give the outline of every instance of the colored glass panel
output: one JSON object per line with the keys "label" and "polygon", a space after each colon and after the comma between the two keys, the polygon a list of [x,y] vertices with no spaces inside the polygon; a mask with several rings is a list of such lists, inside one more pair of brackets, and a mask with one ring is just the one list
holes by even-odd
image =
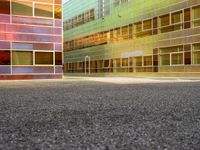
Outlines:
{"label": "colored glass panel", "polygon": [[62,0],[54,0],[54,3],[57,4],[61,4],[62,2]]}
{"label": "colored glass panel", "polygon": [[33,1],[38,2],[49,3],[53,3],[53,0],[35,0]]}
{"label": "colored glass panel", "polygon": [[38,19],[31,17],[33,18],[29,17],[14,16],[12,17],[12,21],[13,23],[24,24],[38,25],[53,26],[53,20],[51,19],[44,19],[42,18]]}
{"label": "colored glass panel", "polygon": [[10,1],[8,0],[0,0],[0,14],[10,14]]}
{"label": "colored glass panel", "polygon": [[35,64],[42,65],[53,65],[53,53],[51,52],[35,52]]}
{"label": "colored glass panel", "polygon": [[55,52],[55,65],[62,65],[62,53],[60,52]]}
{"label": "colored glass panel", "polygon": [[10,16],[6,15],[4,15],[0,14],[0,22],[3,23],[10,23]]}
{"label": "colored glass panel", "polygon": [[33,65],[33,53],[31,52],[27,52],[17,51],[13,51],[12,54],[12,64],[15,65]]}
{"label": "colored glass panel", "polygon": [[0,41],[0,49],[10,49],[10,42],[2,41]]}
{"label": "colored glass panel", "polygon": [[35,16],[45,17],[49,17],[52,18],[53,16],[53,6],[52,5],[42,4],[35,4]]}
{"label": "colored glass panel", "polygon": [[0,65],[10,65],[10,51],[4,51],[0,50]]}
{"label": "colored glass panel", "polygon": [[62,13],[61,6],[59,6],[55,5],[54,8],[54,12],[55,10],[54,14],[54,18],[61,19],[62,17]]}
{"label": "colored glass panel", "polygon": [[12,1],[12,11],[13,15],[22,15],[29,16],[33,16],[33,6],[32,2],[17,1]]}

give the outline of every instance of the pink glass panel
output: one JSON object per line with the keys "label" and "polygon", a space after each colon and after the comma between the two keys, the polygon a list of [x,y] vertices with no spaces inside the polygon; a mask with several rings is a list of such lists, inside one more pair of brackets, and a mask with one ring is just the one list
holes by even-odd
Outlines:
{"label": "pink glass panel", "polygon": [[55,22],[55,26],[58,27],[62,27],[62,23],[61,19],[55,19],[54,22]]}
{"label": "pink glass panel", "polygon": [[58,51],[62,51],[62,44],[55,44],[55,50]]}
{"label": "pink glass panel", "polygon": [[58,73],[63,73],[63,67],[57,66],[55,68],[55,72]]}
{"label": "pink glass panel", "polygon": [[44,66],[39,67],[41,66],[37,67],[34,67],[34,73],[54,73],[54,67]]}
{"label": "pink glass panel", "polygon": [[37,18],[25,17],[13,16],[12,19],[13,23],[19,23],[26,24],[41,25],[49,26],[53,26],[53,20],[51,19],[45,19]]}
{"label": "pink glass panel", "polygon": [[0,22],[6,23],[10,23],[10,16],[8,15],[1,15],[0,13]]}

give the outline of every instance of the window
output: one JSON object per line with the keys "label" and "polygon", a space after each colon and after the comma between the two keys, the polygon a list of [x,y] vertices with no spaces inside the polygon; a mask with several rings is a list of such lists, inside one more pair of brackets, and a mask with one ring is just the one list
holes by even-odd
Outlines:
{"label": "window", "polygon": [[10,14],[10,1],[8,0],[0,0],[0,14]]}
{"label": "window", "polygon": [[138,67],[142,66],[142,56],[138,56],[140,57],[134,57],[134,66]]}
{"label": "window", "polygon": [[136,33],[141,32],[142,32],[142,22],[139,22],[134,24],[134,29]]}
{"label": "window", "polygon": [[186,29],[191,27],[191,22],[190,24],[191,16],[191,11],[190,10],[192,9],[189,8],[187,9],[185,9],[184,12],[184,28]]}
{"label": "window", "polygon": [[35,16],[44,17],[48,17],[52,18],[53,16],[53,6],[52,5],[42,4],[35,4]]}
{"label": "window", "polygon": [[172,53],[171,56],[171,65],[179,65],[183,64],[183,53]]}
{"label": "window", "polygon": [[160,62],[161,64],[159,65],[163,66],[170,65],[170,54],[161,54],[160,57]]}
{"label": "window", "polygon": [[200,26],[200,6],[196,6],[198,7],[194,7],[193,10],[193,16],[194,24],[193,22],[194,27],[199,26]]}
{"label": "window", "polygon": [[143,30],[148,30],[152,29],[152,20],[147,20],[143,22]]}
{"label": "window", "polygon": [[172,12],[171,19],[172,24],[174,24],[182,22],[182,11],[177,12],[173,13]]}
{"label": "window", "polygon": [[129,59],[127,58],[123,58],[121,59],[122,63],[121,62],[122,66],[123,67],[128,67],[129,65]]}
{"label": "window", "polygon": [[161,48],[160,50],[161,66],[168,65],[182,65],[184,60],[184,55],[183,46],[173,46],[175,47],[171,47]]}
{"label": "window", "polygon": [[128,35],[129,29],[128,31],[128,26],[124,26],[123,28],[122,26],[122,38],[126,40],[127,39],[129,39],[129,33]]}
{"label": "window", "polygon": [[160,22],[161,28],[162,26],[166,26],[170,25],[170,21],[169,17],[170,19],[169,14],[166,15],[160,17]]}
{"label": "window", "polygon": [[144,56],[143,58],[144,62],[144,66],[152,66],[152,56]]}
{"label": "window", "polygon": [[51,52],[35,52],[35,64],[40,65],[53,65],[53,53]]}
{"label": "window", "polygon": [[12,54],[12,64],[15,65],[33,65],[33,53],[31,52],[25,52],[17,51],[13,51]]}
{"label": "window", "polygon": [[200,64],[200,44],[194,44],[193,47],[193,64]]}
{"label": "window", "polygon": [[55,65],[62,65],[62,53],[58,52],[56,52],[55,55]]}
{"label": "window", "polygon": [[4,51],[0,50],[0,65],[10,65],[10,51]]}
{"label": "window", "polygon": [[63,18],[62,17],[62,13],[61,6],[54,6],[54,12],[55,10],[54,17],[54,18],[59,19]]}
{"label": "window", "polygon": [[17,15],[32,16],[33,14],[33,6],[32,2],[28,2],[16,1],[12,1],[12,11],[13,15]]}
{"label": "window", "polygon": [[103,67],[106,68],[110,67],[110,60],[104,60],[103,63]]}

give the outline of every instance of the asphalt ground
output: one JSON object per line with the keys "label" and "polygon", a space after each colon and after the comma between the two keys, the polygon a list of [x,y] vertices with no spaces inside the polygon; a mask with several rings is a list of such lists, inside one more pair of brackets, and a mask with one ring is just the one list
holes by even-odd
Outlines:
{"label": "asphalt ground", "polygon": [[197,80],[176,80],[166,79],[168,80],[133,78],[66,78],[63,80],[46,80],[24,81],[0,81],[0,149],[4,150],[11,149],[44,149],[58,150],[62,149],[73,150],[169,150],[200,150],[200,82]]}

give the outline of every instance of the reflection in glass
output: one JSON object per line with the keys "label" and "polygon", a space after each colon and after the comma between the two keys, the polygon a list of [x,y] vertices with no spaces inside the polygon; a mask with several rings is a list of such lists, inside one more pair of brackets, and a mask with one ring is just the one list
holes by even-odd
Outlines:
{"label": "reflection in glass", "polygon": [[0,14],[10,14],[10,1],[8,0],[0,0]]}
{"label": "reflection in glass", "polygon": [[4,51],[0,50],[0,65],[10,65],[10,51]]}
{"label": "reflection in glass", "polygon": [[52,5],[42,4],[35,4],[35,16],[45,17],[49,17],[52,18],[53,16],[53,6]]}
{"label": "reflection in glass", "polygon": [[33,65],[33,53],[31,52],[27,52],[17,51],[13,51],[12,54],[12,64],[15,65]]}
{"label": "reflection in glass", "polygon": [[42,65],[53,65],[53,53],[51,52],[35,52],[35,64]]}
{"label": "reflection in glass", "polygon": [[16,1],[12,1],[12,11],[13,15],[22,15],[29,16],[33,16],[33,6],[32,2],[26,2],[18,1],[14,0]]}

